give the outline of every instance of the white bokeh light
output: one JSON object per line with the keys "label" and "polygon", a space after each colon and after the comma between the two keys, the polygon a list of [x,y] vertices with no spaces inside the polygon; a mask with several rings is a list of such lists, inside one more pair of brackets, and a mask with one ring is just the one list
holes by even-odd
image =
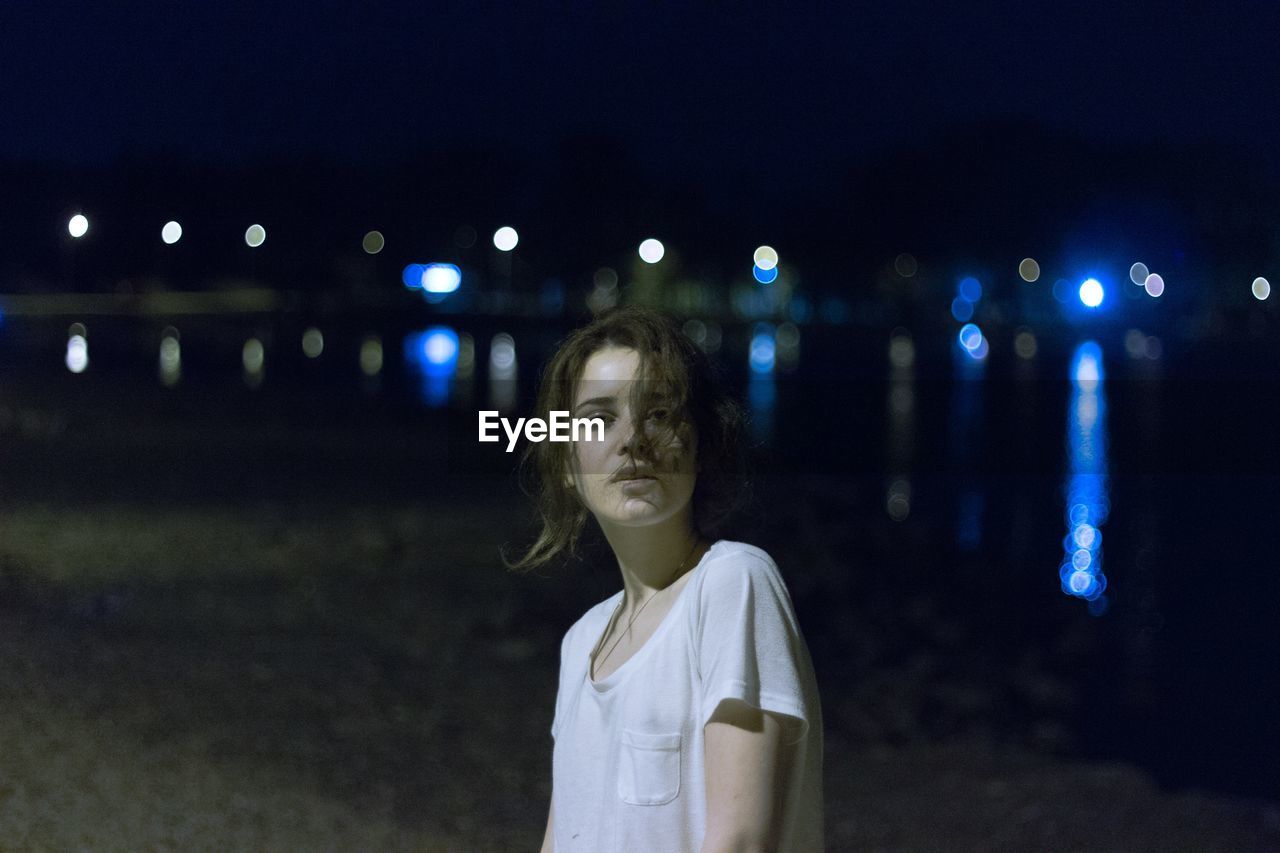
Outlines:
{"label": "white bokeh light", "polygon": [[661,260],[665,253],[665,249],[662,243],[658,240],[654,238],[648,238],[641,243],[639,247],[639,254],[642,260],[650,264],[655,264]]}
{"label": "white bokeh light", "polygon": [[71,335],[68,341],[65,359],[66,367],[72,372],[78,374],[84,372],[88,365],[88,350],[86,338],[81,335]]}
{"label": "white bokeh light", "polygon": [[359,358],[361,370],[367,376],[374,376],[381,371],[383,364],[383,349],[381,339],[378,335],[368,335],[362,343]]}
{"label": "white bokeh light", "polygon": [[253,224],[245,231],[245,241],[248,246],[255,248],[260,246],[265,242],[266,236],[266,232],[264,227],[258,224]]}
{"label": "white bokeh light", "polygon": [[89,225],[87,218],[82,214],[76,214],[70,218],[67,226],[69,234],[74,238],[79,238],[84,236],[87,232]]}
{"label": "white bokeh light", "polygon": [[755,250],[753,257],[754,262],[757,267],[765,272],[774,269],[777,265],[779,261],[779,256],[775,249],[767,245],[762,245]]}
{"label": "white bokeh light", "polygon": [[302,339],[302,347],[304,354],[307,358],[314,359],[319,357],[323,353],[324,346],[323,333],[317,328],[311,327],[304,331]]}
{"label": "white bokeh light", "polygon": [[1100,283],[1095,279],[1090,278],[1083,282],[1079,291],[1079,297],[1084,305],[1094,308],[1102,303],[1104,296],[1104,291]]}
{"label": "white bokeh light", "polygon": [[246,373],[257,374],[263,371],[265,360],[265,348],[261,341],[255,337],[246,341],[242,349],[242,363]]}
{"label": "white bokeh light", "polygon": [[1265,300],[1269,297],[1271,288],[1267,279],[1263,277],[1258,277],[1253,282],[1251,286],[1251,291],[1253,295],[1257,300],[1261,301]]}
{"label": "white bokeh light", "polygon": [[1144,283],[1146,292],[1153,297],[1160,297],[1164,291],[1165,287],[1165,282],[1160,274],[1152,273],[1147,276]]}
{"label": "white bokeh light", "polygon": [[159,373],[162,383],[168,387],[172,387],[178,383],[181,377],[181,348],[177,329],[171,326],[165,329],[161,341],[159,355]]}
{"label": "white bokeh light", "polygon": [[176,221],[168,221],[162,228],[161,234],[162,240],[165,244],[172,245],[179,241],[182,235],[182,226]]}
{"label": "white bokeh light", "polygon": [[517,245],[519,241],[519,236],[516,230],[510,226],[503,226],[496,230],[493,236],[493,244],[498,250],[506,252],[512,251]]}

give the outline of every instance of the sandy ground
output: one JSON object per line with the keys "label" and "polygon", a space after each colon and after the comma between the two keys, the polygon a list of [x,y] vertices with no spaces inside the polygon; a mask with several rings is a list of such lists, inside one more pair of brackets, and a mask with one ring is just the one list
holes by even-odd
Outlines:
{"label": "sandy ground", "polygon": [[[8,505],[0,529],[0,850],[537,850],[549,794],[550,728],[559,636],[581,609],[612,591],[574,578],[512,577],[498,563],[494,552],[509,533],[511,507],[477,499],[440,505],[328,507],[295,504],[160,509],[121,503]],[[827,830],[830,850],[1280,851],[1280,804],[1229,798],[1198,791],[1164,792],[1133,766],[1067,760],[1018,740],[962,727],[945,735],[882,739],[865,723],[866,681],[855,691],[833,662],[820,667],[826,728]],[[911,673],[882,667],[877,684],[908,684]]]}

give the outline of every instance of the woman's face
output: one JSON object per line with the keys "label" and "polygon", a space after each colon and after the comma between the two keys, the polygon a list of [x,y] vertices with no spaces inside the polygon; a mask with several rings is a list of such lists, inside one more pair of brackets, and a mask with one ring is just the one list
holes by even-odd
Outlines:
{"label": "woman's face", "polygon": [[630,348],[606,347],[589,356],[573,398],[572,418],[600,418],[604,421],[603,440],[577,441],[571,445],[566,484],[576,489],[581,500],[602,525],[644,526],[664,521],[689,507],[696,480],[696,435],[690,425],[683,425],[668,434],[662,430],[674,414],[662,405],[661,396],[652,402],[648,413],[632,413],[630,399],[640,364],[639,354]]}

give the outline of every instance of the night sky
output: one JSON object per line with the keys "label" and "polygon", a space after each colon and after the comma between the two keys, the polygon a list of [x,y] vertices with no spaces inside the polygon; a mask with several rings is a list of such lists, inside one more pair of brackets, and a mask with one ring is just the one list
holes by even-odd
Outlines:
{"label": "night sky", "polygon": [[1276,163],[1275,142],[1280,139],[1275,42],[1280,23],[1276,3],[1016,3],[970,4],[902,2],[804,8],[787,5],[447,3],[43,3],[9,0],[0,7],[2,106],[1,158],[34,157],[69,165],[109,161],[123,152],[163,151],[231,164],[293,153],[330,155],[359,164],[439,146],[484,142],[536,155],[574,132],[603,131],[620,136],[649,166],[709,176],[748,173],[764,184],[821,180],[826,168],[937,134],[958,123],[993,117],[1029,118],[1096,140],[1211,139]]}

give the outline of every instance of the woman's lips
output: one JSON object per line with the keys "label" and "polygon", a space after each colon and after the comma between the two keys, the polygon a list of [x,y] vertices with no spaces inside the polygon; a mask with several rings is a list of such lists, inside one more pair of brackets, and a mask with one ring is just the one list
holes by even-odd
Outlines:
{"label": "woman's lips", "polygon": [[641,492],[647,489],[651,483],[655,481],[655,478],[646,476],[621,479],[617,481],[623,490],[628,493],[632,493]]}

